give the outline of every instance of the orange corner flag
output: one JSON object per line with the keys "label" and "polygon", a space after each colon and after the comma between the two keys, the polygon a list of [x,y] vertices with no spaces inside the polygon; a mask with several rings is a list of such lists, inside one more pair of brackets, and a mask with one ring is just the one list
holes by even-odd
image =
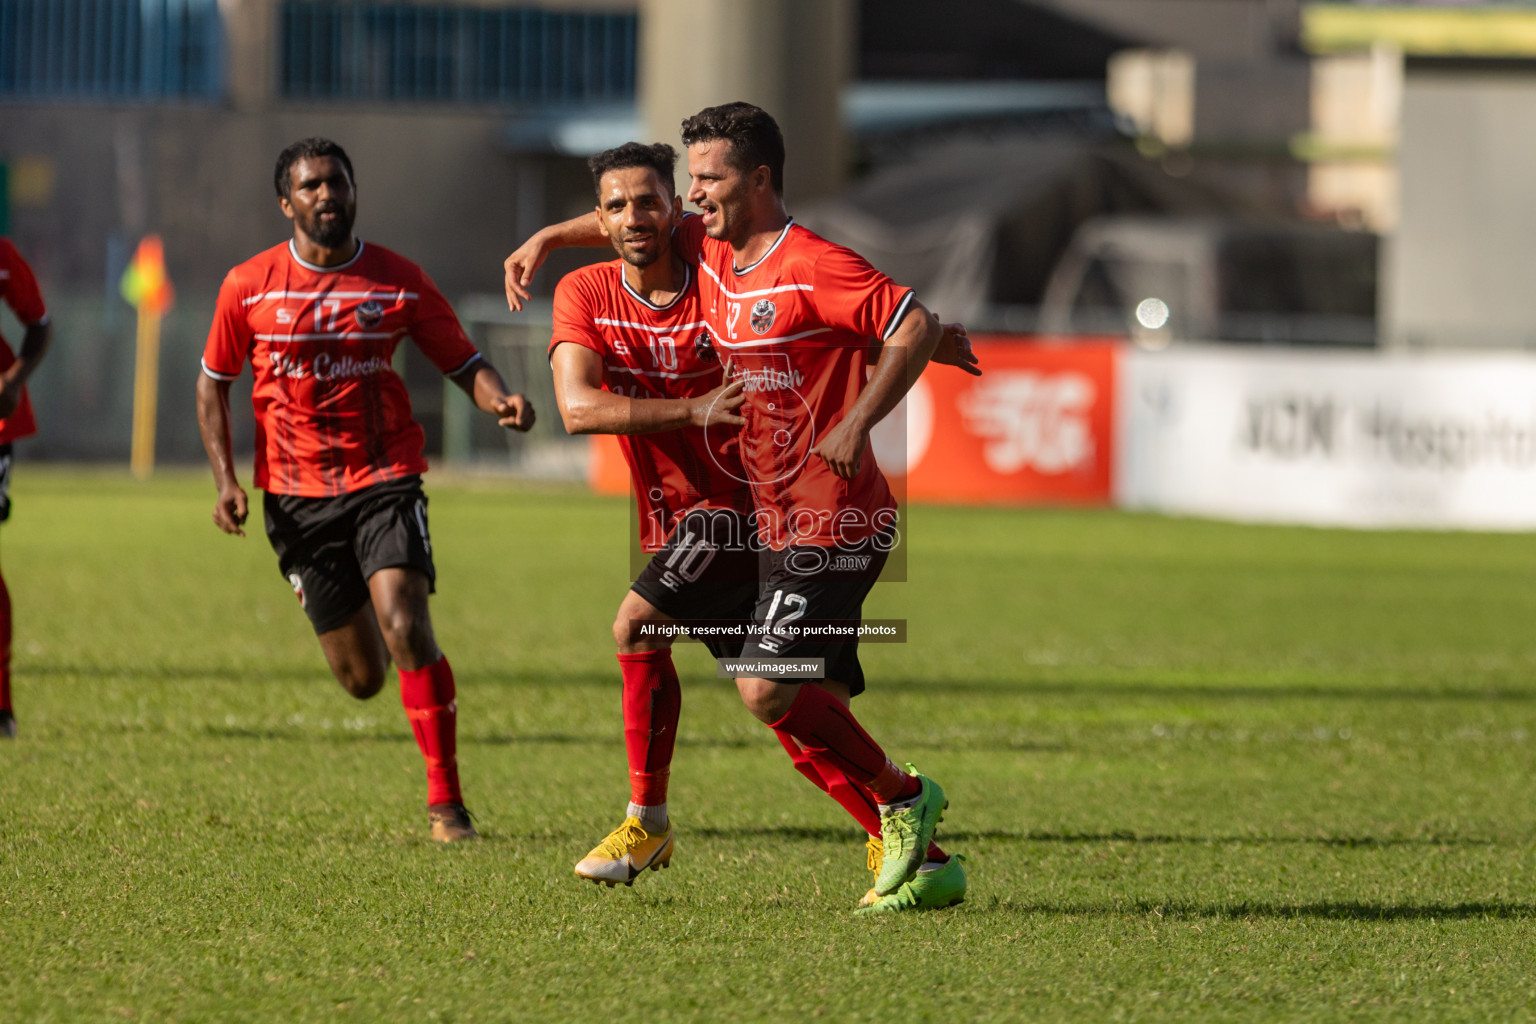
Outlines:
{"label": "orange corner flag", "polygon": [[128,303],[145,312],[163,314],[174,306],[175,292],[165,268],[162,242],[159,236],[151,234],[142,239],[120,283],[121,294]]}

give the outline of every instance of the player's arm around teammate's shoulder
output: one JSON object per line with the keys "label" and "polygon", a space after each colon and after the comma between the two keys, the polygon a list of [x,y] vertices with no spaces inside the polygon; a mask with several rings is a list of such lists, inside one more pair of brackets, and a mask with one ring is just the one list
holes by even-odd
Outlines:
{"label": "player's arm around teammate's shoulder", "polygon": [[532,297],[527,287],[532,281],[534,274],[553,250],[568,247],[607,247],[611,240],[595,211],[558,224],[548,226],[538,231],[515,250],[504,262],[504,281],[509,310],[521,311],[525,302]]}

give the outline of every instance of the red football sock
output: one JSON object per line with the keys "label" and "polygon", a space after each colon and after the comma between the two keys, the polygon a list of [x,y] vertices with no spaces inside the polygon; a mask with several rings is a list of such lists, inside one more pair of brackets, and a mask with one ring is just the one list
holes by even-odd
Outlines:
{"label": "red football sock", "polygon": [[836,700],[829,692],[813,684],[802,684],[795,700],[787,713],[769,727],[789,733],[815,761],[828,763],[857,785],[869,790],[880,803],[890,803],[916,795],[920,787],[915,777],[908,775],[890,760],[879,746],[858,723],[849,709]]}
{"label": "red football sock", "polygon": [[463,804],[456,762],[456,707],[454,677],[446,656],[420,670],[400,669],[401,699],[426,765],[428,786],[428,804]]}
{"label": "red football sock", "polygon": [[12,711],[11,679],[12,612],[10,596],[3,577],[0,575],[0,710]]}
{"label": "red football sock", "polygon": [[808,752],[788,733],[778,727],[774,731],[799,772],[840,804],[868,834],[879,836],[880,832],[879,814],[874,800],[830,763],[816,758]]}
{"label": "red football sock", "polygon": [[[794,738],[782,730],[774,729],[775,733],[798,771],[835,800],[871,835],[880,836],[880,819],[877,804],[872,794],[856,784],[829,762],[815,758],[804,750]],[[927,853],[927,860],[944,861],[948,856],[936,843],[930,842]]]}
{"label": "red football sock", "polygon": [[665,804],[680,712],[681,693],[670,650],[664,649],[618,655],[623,681],[622,701],[625,739],[631,785],[631,802],[648,807]]}

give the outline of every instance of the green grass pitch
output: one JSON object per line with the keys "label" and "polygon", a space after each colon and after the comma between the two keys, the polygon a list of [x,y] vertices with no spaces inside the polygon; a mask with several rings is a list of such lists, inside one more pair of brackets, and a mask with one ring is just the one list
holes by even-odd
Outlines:
{"label": "green grass pitch", "polygon": [[213,529],[206,476],[169,474],[151,484],[22,464],[1,552],[15,602],[18,742],[0,745],[0,1021],[530,1021],[826,1019],[882,1021],[1528,1019],[1536,1012],[1536,536],[1376,534],[1246,527],[1111,513],[916,508],[910,517],[910,582],[879,586],[865,614],[910,620],[910,643],[867,648],[871,691],[855,705],[877,738],[945,783],[953,804],[939,838],[970,859],[971,899],[953,910],[896,919],[858,920],[849,912],[868,883],[861,840],[847,817],[798,776],[695,644],[678,648],[685,702],[670,803],[680,831],[673,868],[612,891],[576,881],[570,868],[618,820],[626,793],[617,678],[608,629],[626,583],[626,505],[559,488],[428,477],[439,580],[433,619],[459,678],[461,769],[486,842],[444,849],[426,840],[421,765],[392,686],[372,702],[351,701],[333,681],[258,526],[241,542]]}

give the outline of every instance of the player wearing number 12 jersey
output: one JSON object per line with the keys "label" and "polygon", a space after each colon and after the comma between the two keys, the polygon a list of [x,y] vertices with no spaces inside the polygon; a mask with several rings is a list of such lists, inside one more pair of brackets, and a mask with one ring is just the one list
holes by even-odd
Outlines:
{"label": "player wearing number 12 jersey", "polygon": [[[860,620],[863,602],[897,539],[892,496],[868,448],[870,429],[894,409],[943,341],[960,349],[964,328],[943,329],[913,296],[848,249],[830,243],[790,221],[783,202],[784,139],[771,115],[747,103],[733,103],[705,109],[682,123],[691,183],[688,197],[702,212],[703,237],[696,240],[706,316],[745,384],[743,459],[758,508],[762,537],[770,550],[753,619],[763,633],[744,647],[742,658],[769,662],[774,656],[825,657],[826,677],[814,684],[770,672],[736,680],[743,699],[756,717],[815,757],[831,762],[878,803],[880,821],[879,871],[861,910],[876,912],[946,906],[962,899],[967,887],[961,863],[931,846],[932,833],[949,802],[938,784],[911,767],[904,773],[853,716],[848,700],[865,688],[856,642],[834,643],[789,626],[795,620]],[[882,343],[877,367],[869,374],[870,337]]]}
{"label": "player wearing number 12 jersey", "polygon": [[506,427],[527,430],[534,414],[521,395],[508,396],[501,378],[471,344],[443,296],[418,266],[391,252],[356,239],[353,165],[339,145],[314,137],[292,144],[278,158],[274,181],[282,210],[294,223],[294,237],[233,269],[222,286],[197,388],[199,425],[219,490],[213,521],[226,532],[242,536],[248,501],[232,467],[228,390],[249,360],[255,372],[256,486],[264,490],[265,527],[282,572],[294,588],[334,675],[354,698],[367,699],[381,690],[390,660],[398,664],[402,701],[427,767],[429,823],[434,840],[453,841],[477,837],[461,795],[456,757],[456,694],[452,670],[435,641],[427,608],[435,574],[422,482],[424,434],[412,417],[406,387],[390,366],[396,348],[407,336],[478,405]]}

